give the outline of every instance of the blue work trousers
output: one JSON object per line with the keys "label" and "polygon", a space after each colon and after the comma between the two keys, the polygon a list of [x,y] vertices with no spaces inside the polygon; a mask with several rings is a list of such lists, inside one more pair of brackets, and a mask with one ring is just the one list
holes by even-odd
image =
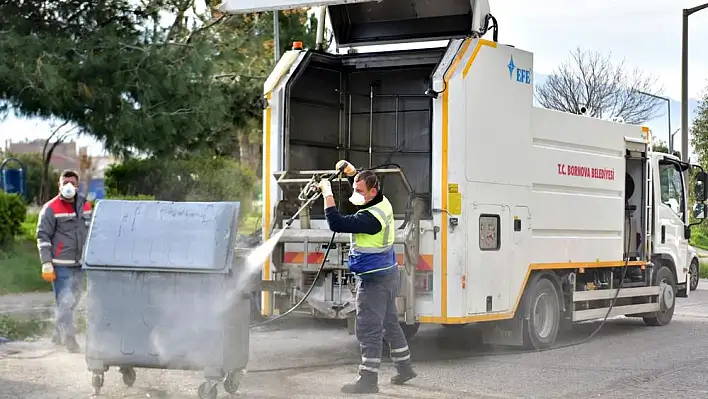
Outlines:
{"label": "blue work trousers", "polygon": [[55,312],[56,316],[56,323],[55,334],[59,334],[62,339],[75,336],[76,330],[74,320],[75,311],[81,298],[83,287],[85,273],[80,266],[54,266],[56,278],[53,284],[56,308]]}
{"label": "blue work trousers", "polygon": [[396,305],[396,300],[400,277],[398,267],[369,276],[362,280],[359,280],[357,292],[356,336],[360,345],[362,361],[359,370],[359,374],[378,373],[381,363],[383,339],[387,341],[390,346],[390,356],[396,368],[410,367],[410,351],[404,334],[398,320]]}

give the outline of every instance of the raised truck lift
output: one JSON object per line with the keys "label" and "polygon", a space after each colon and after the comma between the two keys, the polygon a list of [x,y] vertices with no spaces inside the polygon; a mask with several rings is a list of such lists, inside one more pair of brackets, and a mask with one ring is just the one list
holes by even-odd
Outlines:
{"label": "raised truck lift", "polygon": [[[318,30],[318,48],[306,50],[296,46],[282,56],[264,86],[263,232],[266,238],[299,209],[303,199],[299,193],[316,176],[329,173],[337,160],[346,158],[359,168],[374,168],[381,178],[383,189],[397,213],[396,249],[402,278],[398,304],[401,323],[410,338],[422,323],[450,326],[481,322],[486,343],[522,345],[535,349],[551,347],[562,325],[622,315],[643,318],[647,325],[665,325],[671,321],[677,297],[688,297],[690,219],[698,223],[705,217],[708,176],[699,166],[686,164],[673,155],[652,152],[649,128],[537,108],[533,104],[533,54],[497,41],[497,23],[486,0],[388,0],[376,1],[226,0],[220,8],[228,14],[321,5],[321,21],[328,14],[337,47],[336,53],[324,51],[324,28]],[[302,310],[321,318],[354,320],[355,286],[347,269],[348,236],[338,235],[327,253],[331,234],[324,220],[321,198],[303,212],[282,238],[263,270],[261,309],[264,315],[276,315],[292,307],[314,283]],[[351,212],[349,182],[334,180],[333,190],[343,212]],[[365,51],[367,45],[418,43],[413,50]],[[689,218],[687,176],[693,176],[696,204]],[[443,39],[445,47],[422,44]],[[321,264],[324,268],[317,281],[312,281]],[[482,39],[492,29],[492,40]]]}

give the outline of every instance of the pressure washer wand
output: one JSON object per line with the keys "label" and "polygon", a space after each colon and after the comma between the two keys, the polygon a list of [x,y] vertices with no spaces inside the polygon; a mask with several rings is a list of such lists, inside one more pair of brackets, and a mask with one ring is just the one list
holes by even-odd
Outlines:
{"label": "pressure washer wand", "polygon": [[[292,217],[285,222],[284,229],[290,227],[295,220],[303,210],[315,201],[321,197],[321,192],[317,191],[297,210],[297,211]],[[327,180],[332,181],[340,174],[345,170],[346,164],[338,170],[327,177]]]}
{"label": "pressure washer wand", "polygon": [[307,207],[321,196],[321,192],[316,192],[313,196],[308,199],[297,211],[292,217],[285,222],[284,228],[288,228],[305,208]]}

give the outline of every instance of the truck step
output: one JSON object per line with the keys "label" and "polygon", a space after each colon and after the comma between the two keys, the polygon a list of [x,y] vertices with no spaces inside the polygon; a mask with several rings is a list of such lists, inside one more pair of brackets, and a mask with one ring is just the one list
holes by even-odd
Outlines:
{"label": "truck step", "polygon": [[660,291],[660,287],[656,286],[650,286],[651,287],[621,288],[617,294],[617,289],[594,290],[590,291],[577,291],[573,292],[573,302],[588,301],[607,299],[614,299],[616,294],[618,298],[625,298],[645,296],[652,296],[659,295]]}

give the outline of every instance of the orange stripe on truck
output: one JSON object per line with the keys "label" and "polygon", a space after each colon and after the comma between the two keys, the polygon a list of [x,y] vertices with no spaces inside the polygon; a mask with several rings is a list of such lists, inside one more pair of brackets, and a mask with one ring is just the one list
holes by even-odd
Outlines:
{"label": "orange stripe on truck", "polygon": [[[304,264],[305,255],[304,252],[284,252],[284,263],[297,264]],[[417,271],[433,271],[433,255],[420,255],[417,267]],[[324,259],[324,253],[320,252],[313,252],[308,254],[307,261],[308,264],[321,264]],[[398,265],[405,265],[405,256],[402,254],[396,254]]]}

